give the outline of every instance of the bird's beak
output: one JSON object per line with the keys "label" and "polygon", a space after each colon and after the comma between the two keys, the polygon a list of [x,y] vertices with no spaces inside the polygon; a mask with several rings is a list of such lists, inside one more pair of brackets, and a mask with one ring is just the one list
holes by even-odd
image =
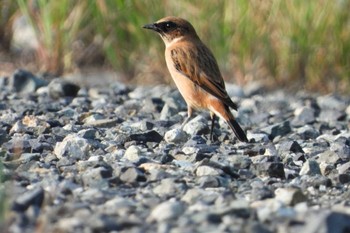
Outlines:
{"label": "bird's beak", "polygon": [[157,25],[153,23],[154,24],[147,24],[142,27],[146,29],[150,29],[156,31],[158,30],[158,29]]}

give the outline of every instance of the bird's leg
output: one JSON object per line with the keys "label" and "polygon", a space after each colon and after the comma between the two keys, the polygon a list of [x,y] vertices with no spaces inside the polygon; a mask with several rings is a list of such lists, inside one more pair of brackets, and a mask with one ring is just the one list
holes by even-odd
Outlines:
{"label": "bird's leg", "polygon": [[216,116],[213,112],[210,112],[211,122],[210,138],[211,141],[215,141],[213,139],[213,132],[215,124]]}
{"label": "bird's leg", "polygon": [[184,127],[186,123],[189,123],[187,122],[191,119],[192,115],[192,111],[193,112],[191,107],[188,107],[187,112],[188,112],[188,116],[187,117],[184,121],[181,126],[181,129],[183,129],[183,127]]}

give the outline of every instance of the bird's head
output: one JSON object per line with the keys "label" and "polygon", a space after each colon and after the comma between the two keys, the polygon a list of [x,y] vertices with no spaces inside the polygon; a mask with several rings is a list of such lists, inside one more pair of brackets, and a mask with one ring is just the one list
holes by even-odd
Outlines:
{"label": "bird's head", "polygon": [[143,28],[150,29],[156,32],[160,35],[164,42],[167,47],[169,45],[176,40],[177,41],[185,37],[191,39],[198,39],[198,37],[195,30],[191,24],[186,20],[178,17],[170,16],[161,19],[154,23],[145,25],[144,24]]}

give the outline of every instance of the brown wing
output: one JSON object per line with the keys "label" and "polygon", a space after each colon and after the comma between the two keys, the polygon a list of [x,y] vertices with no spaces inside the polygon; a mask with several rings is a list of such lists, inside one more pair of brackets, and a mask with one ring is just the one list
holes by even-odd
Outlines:
{"label": "brown wing", "polygon": [[227,105],[236,110],[237,110],[237,106],[229,97],[225,89],[224,81],[222,77],[217,63],[212,53],[204,44],[196,47],[177,47],[172,49],[170,53],[173,60],[176,69],[200,87],[209,93],[222,101]]}

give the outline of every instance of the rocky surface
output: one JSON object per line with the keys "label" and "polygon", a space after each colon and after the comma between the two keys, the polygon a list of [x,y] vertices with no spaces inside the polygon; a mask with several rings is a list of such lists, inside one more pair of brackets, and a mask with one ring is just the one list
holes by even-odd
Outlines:
{"label": "rocky surface", "polygon": [[177,90],[165,86],[143,87],[130,87],[117,82],[100,87],[80,87],[67,81],[42,79],[26,71],[18,71],[6,82],[1,82],[0,100],[1,192],[6,193],[6,200],[0,200],[8,209],[1,228],[1,232],[165,232],[336,232],[350,232],[350,140],[349,123],[350,117],[349,96],[317,95],[300,92],[293,95],[281,91],[267,92],[256,86],[241,88],[228,84],[227,88],[233,99],[239,103],[238,121],[247,132],[250,143],[238,142],[226,124],[221,120],[215,129],[215,141],[210,142],[208,138],[210,120],[207,112],[195,116],[181,131],[180,126],[186,115],[186,106]]}

